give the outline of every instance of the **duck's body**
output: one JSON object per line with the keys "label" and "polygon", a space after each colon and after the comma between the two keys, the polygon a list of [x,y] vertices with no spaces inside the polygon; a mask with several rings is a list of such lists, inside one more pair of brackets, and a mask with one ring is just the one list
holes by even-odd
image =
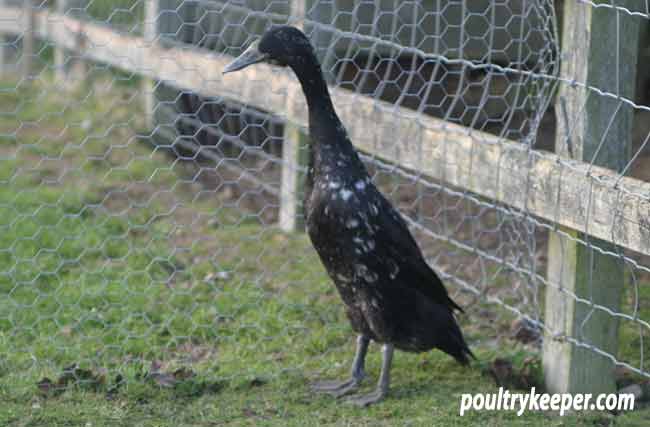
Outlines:
{"label": "duck's body", "polygon": [[[452,310],[459,308],[449,297],[440,280],[425,262],[417,245],[400,215],[373,184],[364,166],[349,140],[342,126],[332,126],[326,134],[314,120],[310,120],[310,132],[312,136],[311,161],[308,174],[305,199],[308,234],[330,277],[335,284],[346,306],[346,311],[354,330],[376,342],[394,344],[399,350],[420,352],[438,348],[450,354],[463,363],[467,363],[468,350],[452,315]],[[333,117],[310,114],[317,117]]]}
{"label": "duck's body", "polygon": [[384,362],[377,392],[357,399],[357,403],[364,405],[381,400],[387,391],[393,347],[406,351],[420,352],[438,348],[465,365],[471,353],[454,318],[453,310],[460,309],[449,297],[441,281],[426,263],[404,220],[374,185],[335,112],[319,64],[307,39],[299,30],[291,27],[279,27],[266,34],[256,49],[272,59],[291,67],[301,83],[309,107],[310,159],[305,198],[308,233],[319,256],[340,294],[353,329],[358,333],[357,350],[350,380],[317,384],[316,389],[342,396],[357,387],[363,377],[364,360],[369,340],[384,344]]}

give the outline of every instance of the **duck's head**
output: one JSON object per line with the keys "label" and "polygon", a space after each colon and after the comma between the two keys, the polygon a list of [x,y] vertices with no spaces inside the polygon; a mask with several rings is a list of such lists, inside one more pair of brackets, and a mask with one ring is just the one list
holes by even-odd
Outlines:
{"label": "duck's head", "polygon": [[275,26],[268,30],[260,39],[255,41],[238,57],[223,69],[223,74],[240,70],[250,65],[261,62],[266,62],[274,65],[285,66],[296,66],[306,59],[313,57],[313,49],[308,39],[302,31],[297,28],[290,26]]}

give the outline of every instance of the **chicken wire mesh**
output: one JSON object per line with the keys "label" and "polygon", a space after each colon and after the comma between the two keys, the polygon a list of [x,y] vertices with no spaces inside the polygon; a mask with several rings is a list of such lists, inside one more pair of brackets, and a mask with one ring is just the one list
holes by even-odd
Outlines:
{"label": "chicken wire mesh", "polygon": [[[609,145],[608,129],[634,123],[630,160],[615,169],[639,180],[647,180],[646,71],[640,66],[635,100],[614,89],[561,77],[557,15],[563,2],[539,1],[245,1],[58,1],[2,2],[2,98],[0,220],[0,373],[23,377],[26,384],[74,365],[119,372],[127,379],[147,371],[185,375],[184,366],[218,380],[280,375],[290,369],[316,373],[328,368],[318,362],[350,345],[351,335],[336,294],[304,233],[278,230],[283,169],[289,167],[284,142],[294,136],[290,114],[245,102],[245,89],[233,88],[221,95],[207,95],[199,89],[226,78],[190,66],[171,54],[166,60],[190,75],[194,85],[190,90],[163,69],[152,69],[125,50],[102,57],[112,41],[144,39],[168,52],[194,52],[209,58],[234,57],[273,23],[301,24],[311,39],[332,89],[355,93],[354,102],[376,102],[377,108],[393,108],[387,118],[411,117],[422,129],[434,123],[444,142],[440,156],[420,161],[444,169],[456,161],[445,154],[459,132],[478,143],[512,140],[522,145],[529,161],[544,150],[556,150],[555,95],[564,88],[585,89],[591,97],[611,99],[615,106],[598,147]],[[377,184],[406,217],[428,259],[468,313],[461,320],[473,348],[494,350],[515,339],[527,352],[542,350],[546,288],[564,288],[562,281],[548,275],[549,233],[556,233],[597,255],[613,260],[626,274],[621,303],[613,310],[586,295],[563,294],[620,323],[619,352],[601,348],[578,328],[568,339],[644,375],[649,315],[644,307],[649,262],[647,256],[566,231],[525,207],[513,208],[428,175],[421,169],[404,167],[389,153],[376,151],[363,154]],[[615,22],[618,30],[634,20],[647,27],[648,12],[643,7],[597,4],[605,22]],[[467,168],[481,179],[488,164],[505,171],[513,165],[476,160]],[[392,134],[396,147],[412,143],[389,122],[373,124]],[[286,71],[278,70],[257,78],[268,80],[268,91],[287,94],[271,83]],[[510,191],[531,192],[525,173]],[[613,194],[629,181],[606,181]],[[635,48],[613,34],[618,50]],[[579,163],[557,160],[563,168],[579,170]],[[596,9],[596,4],[584,1],[579,7]],[[597,154],[585,163],[598,165]]]}

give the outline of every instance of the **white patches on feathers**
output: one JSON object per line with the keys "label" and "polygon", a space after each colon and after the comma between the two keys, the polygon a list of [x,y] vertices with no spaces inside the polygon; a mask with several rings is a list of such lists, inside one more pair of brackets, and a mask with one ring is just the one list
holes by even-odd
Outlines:
{"label": "white patches on feathers", "polygon": [[399,273],[400,270],[398,265],[393,259],[389,259],[387,262],[389,267],[389,276],[391,280],[396,278]]}
{"label": "white patches on feathers", "polygon": [[337,279],[344,283],[348,283],[352,280],[350,278],[339,273],[336,276]]}
{"label": "white patches on feathers", "polygon": [[355,228],[359,226],[359,221],[355,218],[351,218],[346,221],[346,228],[351,229]]}
{"label": "white patches on feathers", "polygon": [[353,192],[345,188],[342,188],[340,192],[341,198],[345,201],[350,200],[348,199],[352,196]]}
{"label": "white patches on feathers", "polygon": [[366,183],[362,180],[360,180],[355,183],[355,188],[360,191],[362,191],[365,189],[366,185]]}
{"label": "white patches on feathers", "polygon": [[373,283],[378,280],[378,276],[376,273],[369,270],[366,265],[362,264],[355,264],[354,269],[355,267],[355,273],[356,277],[364,279],[368,283]]}
{"label": "white patches on feathers", "polygon": [[365,275],[367,273],[368,269],[366,265],[362,264],[356,264],[354,265],[355,273],[356,275],[361,276]]}
{"label": "white patches on feathers", "polygon": [[354,237],[353,242],[358,246],[360,250],[355,250],[356,254],[360,254],[364,252],[369,253],[375,249],[376,244],[374,240],[372,239],[365,240],[359,237]]}

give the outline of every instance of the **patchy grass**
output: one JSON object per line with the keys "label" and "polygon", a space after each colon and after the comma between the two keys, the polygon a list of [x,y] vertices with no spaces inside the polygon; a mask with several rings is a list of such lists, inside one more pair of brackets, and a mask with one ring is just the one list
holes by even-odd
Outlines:
{"label": "patchy grass", "polygon": [[94,0],[89,2],[84,11],[85,18],[88,18],[126,32],[138,34],[142,32],[141,28],[144,14],[144,2],[140,0]]}
{"label": "patchy grass", "polygon": [[[133,87],[124,87],[109,79],[95,82],[90,97],[60,92],[54,85],[24,86],[6,82],[0,92],[0,372],[0,426],[87,425],[97,426],[320,425],[584,425],[647,425],[648,411],[639,411],[617,417],[599,412],[560,417],[551,414],[471,413],[461,419],[457,416],[461,393],[494,392],[497,386],[485,372],[488,362],[497,355],[509,357],[519,366],[529,353],[510,342],[500,351],[474,348],[481,361],[464,370],[440,352],[417,355],[398,353],[395,359],[391,397],[382,404],[364,410],[309,392],[307,384],[316,377],[344,377],[353,352],[353,338],[336,294],[303,234],[285,234],[264,223],[262,215],[243,212],[236,200],[223,198],[217,182],[208,190],[196,181],[197,172],[209,167],[195,162],[181,163],[153,146],[144,135]],[[377,376],[380,360],[374,345],[368,360],[371,379]]]}
{"label": "patchy grass", "polygon": [[633,367],[642,369],[647,371],[650,360],[650,331],[640,322],[647,322],[650,318],[650,282],[640,282],[637,280],[629,280],[623,294],[622,313],[632,317],[635,320],[621,319],[619,330],[620,335],[619,352],[618,356],[620,360],[628,363]]}

